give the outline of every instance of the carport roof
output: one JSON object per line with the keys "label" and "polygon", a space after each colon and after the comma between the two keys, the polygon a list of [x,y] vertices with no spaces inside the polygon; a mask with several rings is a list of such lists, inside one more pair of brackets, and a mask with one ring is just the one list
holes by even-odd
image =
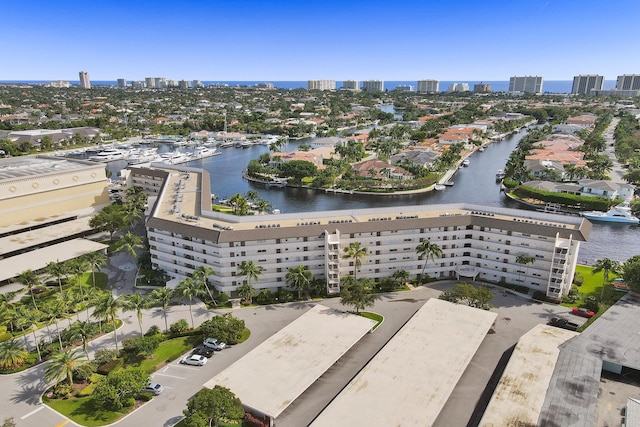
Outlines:
{"label": "carport roof", "polygon": [[236,362],[204,384],[205,387],[212,388],[216,385],[227,387],[247,406],[273,418],[277,417],[281,413],[368,332],[376,325],[375,321],[320,305],[316,305],[310,310],[272,336]]}
{"label": "carport roof", "polygon": [[496,318],[496,313],[459,305],[436,299],[430,299],[380,351],[312,423],[312,427],[347,425],[386,426],[423,426],[432,425]]}
{"label": "carport roof", "polygon": [[512,354],[480,423],[480,427],[498,427],[510,425],[516,420],[524,425],[535,425],[540,415],[545,397],[560,351],[559,346],[568,340],[578,335],[578,333],[550,326],[540,324],[521,337]]}

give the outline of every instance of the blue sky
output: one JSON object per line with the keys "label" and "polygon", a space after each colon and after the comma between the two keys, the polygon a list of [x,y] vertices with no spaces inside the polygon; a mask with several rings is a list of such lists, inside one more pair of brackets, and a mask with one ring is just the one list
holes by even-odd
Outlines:
{"label": "blue sky", "polygon": [[180,1],[154,0],[84,0],[28,1],[2,0],[0,80],[78,80],[78,71],[87,70],[92,80],[141,80],[148,76],[160,76],[172,79],[285,81],[315,79],[350,79],[413,80],[431,78],[442,80],[505,80],[514,75],[541,75],[546,80],[570,80],[576,74],[600,74],[612,81],[619,74],[640,74],[638,18],[640,14],[640,0],[466,0],[327,1],[189,0]]}

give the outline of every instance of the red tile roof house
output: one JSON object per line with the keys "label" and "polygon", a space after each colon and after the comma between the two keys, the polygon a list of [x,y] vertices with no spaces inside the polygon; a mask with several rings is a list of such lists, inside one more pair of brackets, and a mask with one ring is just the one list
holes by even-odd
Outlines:
{"label": "red tile roof house", "polygon": [[[415,177],[411,173],[402,167],[396,166],[380,160],[374,159],[372,160],[366,160],[352,165],[352,169],[360,176],[364,178],[368,178],[372,179],[376,178],[380,179],[405,180],[413,179]],[[370,172],[375,171],[373,175]]]}

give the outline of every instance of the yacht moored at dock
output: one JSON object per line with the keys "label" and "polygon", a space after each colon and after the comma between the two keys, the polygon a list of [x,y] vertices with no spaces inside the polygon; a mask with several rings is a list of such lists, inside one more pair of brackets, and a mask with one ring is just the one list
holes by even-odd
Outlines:
{"label": "yacht moored at dock", "polygon": [[609,222],[632,224],[640,224],[640,219],[632,215],[630,203],[626,201],[605,212],[597,211],[582,212],[582,216],[592,221]]}

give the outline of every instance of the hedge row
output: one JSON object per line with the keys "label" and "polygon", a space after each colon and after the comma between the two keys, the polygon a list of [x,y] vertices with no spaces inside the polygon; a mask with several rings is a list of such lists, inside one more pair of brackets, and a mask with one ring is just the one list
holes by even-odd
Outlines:
{"label": "hedge row", "polygon": [[611,200],[607,198],[584,196],[540,190],[525,186],[521,186],[512,191],[520,198],[531,198],[543,201],[549,203],[557,203],[569,207],[571,207],[582,210],[590,210],[605,211],[609,210]]}

